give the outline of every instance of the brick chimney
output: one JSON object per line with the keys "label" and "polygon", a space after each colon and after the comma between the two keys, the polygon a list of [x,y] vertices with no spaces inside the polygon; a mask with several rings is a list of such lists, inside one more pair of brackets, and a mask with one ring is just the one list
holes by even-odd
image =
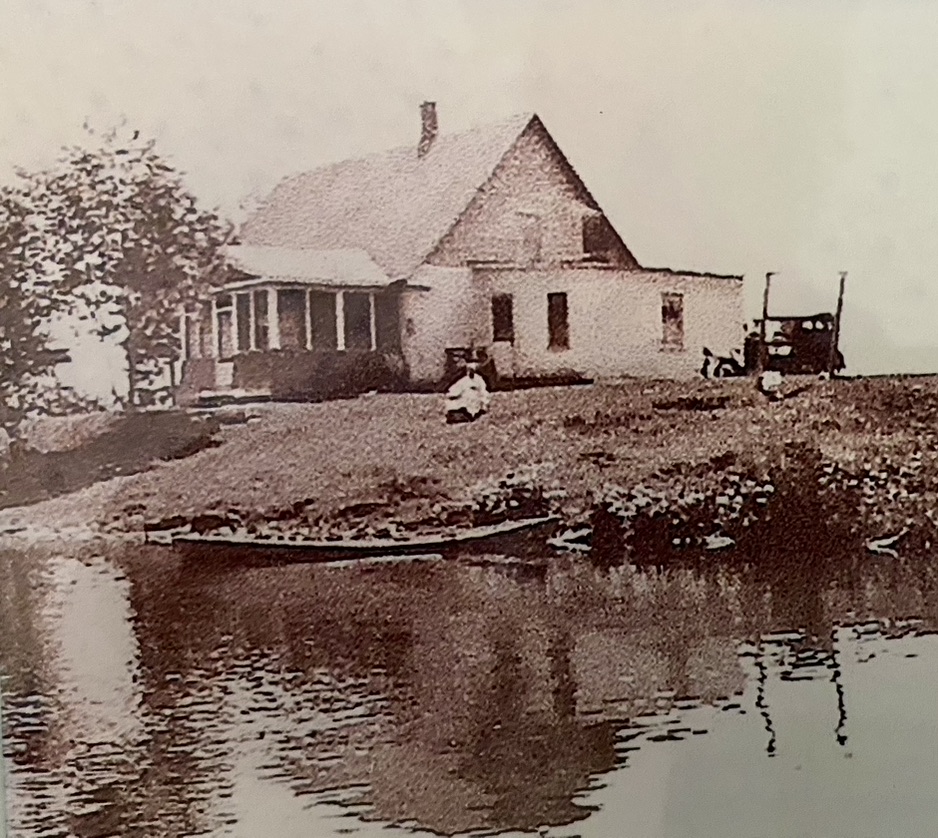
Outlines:
{"label": "brick chimney", "polygon": [[429,151],[438,133],[438,125],[436,109],[436,102],[425,102],[420,105],[421,125],[421,135],[418,147],[418,158],[424,157]]}

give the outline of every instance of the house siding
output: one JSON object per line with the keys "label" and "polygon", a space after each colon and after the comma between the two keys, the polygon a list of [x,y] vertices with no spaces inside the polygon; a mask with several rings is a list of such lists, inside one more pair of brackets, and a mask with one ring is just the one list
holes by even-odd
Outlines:
{"label": "house siding", "polygon": [[[662,272],[559,268],[539,270],[476,270],[476,279],[483,297],[487,300],[495,293],[510,293],[514,299],[514,344],[494,344],[493,351],[500,374],[521,377],[546,376],[568,371],[599,378],[638,376],[669,378],[688,378],[699,374],[704,346],[720,354],[741,346],[744,320],[742,283],[739,279],[682,275]],[[684,341],[681,351],[664,347],[661,308],[663,293],[683,296]],[[547,294],[567,293],[569,332],[569,350],[549,349]],[[484,341],[491,342],[491,316],[487,318]]]}
{"label": "house siding", "polygon": [[445,373],[446,349],[484,345],[486,333],[490,328],[487,318],[488,302],[482,286],[476,282],[470,269],[425,265],[418,269],[410,281],[415,288],[403,294],[401,312],[402,350],[411,382],[416,385],[431,385],[441,381]]}
{"label": "house siding", "polygon": [[[583,220],[585,216],[599,214],[598,209],[575,173],[551,141],[545,129],[536,121],[520,137],[470,204],[461,218],[442,240],[428,261],[438,266],[461,266],[470,261],[487,261],[512,264],[528,264],[536,262],[551,264],[583,258]],[[612,255],[612,263],[622,267],[636,268],[637,263],[625,247],[621,245]],[[540,253],[532,253],[532,215],[540,220]]]}

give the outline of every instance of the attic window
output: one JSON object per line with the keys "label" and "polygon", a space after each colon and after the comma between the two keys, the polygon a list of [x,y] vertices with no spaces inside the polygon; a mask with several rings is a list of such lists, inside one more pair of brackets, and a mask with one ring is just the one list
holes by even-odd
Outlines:
{"label": "attic window", "polygon": [[598,214],[592,214],[582,217],[582,235],[583,251],[585,255],[594,260],[601,261],[609,261],[616,242],[616,235],[605,216]]}
{"label": "attic window", "polygon": [[543,234],[542,218],[535,213],[523,212],[519,213],[521,224],[521,244],[523,253],[522,260],[528,264],[540,262],[542,258]]}

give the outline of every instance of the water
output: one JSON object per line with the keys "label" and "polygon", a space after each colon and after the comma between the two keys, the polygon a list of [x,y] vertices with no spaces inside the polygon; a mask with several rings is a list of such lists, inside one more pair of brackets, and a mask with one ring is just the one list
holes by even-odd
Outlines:
{"label": "water", "polygon": [[864,558],[848,566],[767,572],[715,564],[707,569],[598,571],[577,560],[555,560],[545,570],[435,562],[367,566],[192,569],[164,550],[133,548],[110,554],[75,548],[0,554],[5,725],[10,817],[13,836],[317,836],[492,833],[662,838],[933,836],[938,815],[938,574],[928,563]]}

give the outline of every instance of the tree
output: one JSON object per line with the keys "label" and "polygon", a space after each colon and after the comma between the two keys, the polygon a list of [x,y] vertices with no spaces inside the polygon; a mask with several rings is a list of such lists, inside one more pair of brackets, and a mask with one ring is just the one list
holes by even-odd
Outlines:
{"label": "tree", "polygon": [[28,206],[27,190],[0,186],[0,427],[14,432],[19,421],[33,408],[41,409],[54,398],[57,387],[53,371],[61,356],[49,346],[48,324],[57,310],[57,298],[53,291],[54,281],[46,271],[43,257],[41,233]]}
{"label": "tree", "polygon": [[116,130],[99,137],[89,130],[89,136],[97,141],[92,149],[79,146],[65,149],[56,167],[43,174],[36,194],[47,236],[49,256],[58,268],[57,292],[80,317],[93,321],[98,337],[117,339],[126,357],[128,406],[137,405],[140,390],[152,384],[164,370],[170,369],[180,356],[178,317],[180,310],[204,296],[207,289],[224,281],[226,272],[222,248],[231,230],[215,213],[200,208],[195,197],[184,186],[181,175],[160,157],[153,141],[141,141],[138,131],[125,138]]}

